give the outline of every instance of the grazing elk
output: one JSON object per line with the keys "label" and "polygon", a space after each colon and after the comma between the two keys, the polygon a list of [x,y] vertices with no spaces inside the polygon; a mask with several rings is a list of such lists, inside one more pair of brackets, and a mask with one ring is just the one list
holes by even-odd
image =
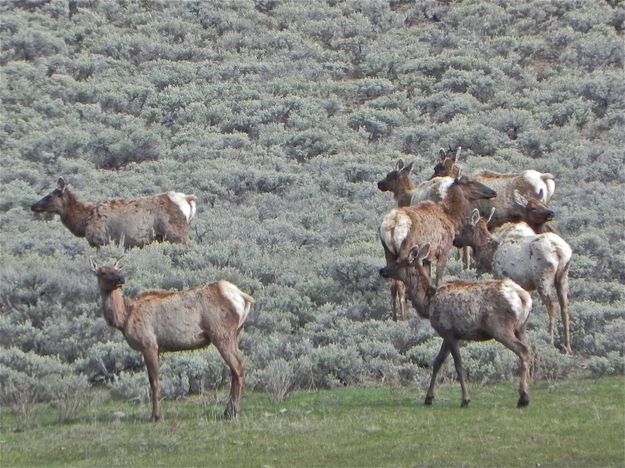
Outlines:
{"label": "grazing elk", "polygon": [[434,361],[430,383],[425,400],[425,405],[430,405],[434,398],[434,389],[438,372],[448,355],[452,354],[462,392],[462,407],[467,407],[470,401],[465,382],[458,340],[481,341],[493,339],[501,343],[516,354],[520,358],[521,368],[518,407],[529,405],[528,384],[531,355],[530,349],[525,340],[525,328],[532,305],[531,296],[520,286],[510,279],[471,282],[463,281],[445,282],[435,289],[421,262],[429,256],[430,245],[426,244],[420,248],[417,244],[394,264],[381,269],[380,273],[383,277],[396,279],[405,283],[408,296],[420,317],[430,320],[432,327],[444,339],[440,350]]}
{"label": "grazing elk", "polygon": [[523,220],[523,205],[519,204],[515,196],[517,192],[528,199],[537,199],[546,205],[552,198],[555,188],[554,176],[549,173],[543,173],[533,170],[527,170],[517,174],[500,174],[489,171],[482,171],[475,174],[474,178],[497,191],[498,195],[494,200],[477,201],[476,206],[483,216],[488,216],[495,207],[495,213],[488,225],[491,230],[507,222]]}
{"label": "grazing elk", "polygon": [[[474,201],[479,199],[496,197],[496,192],[482,184],[464,177],[459,177],[449,186],[445,199],[441,202],[423,201],[415,205],[395,208],[385,215],[379,229],[379,233],[384,249],[387,265],[391,265],[408,252],[413,245],[419,244],[430,243],[432,247],[428,260],[437,260],[436,271],[436,284],[440,282],[447,260],[448,253],[451,248],[454,237],[470,213]],[[400,301],[400,319],[405,318],[407,310],[401,306],[405,303]],[[397,314],[393,309],[393,319],[397,321]]]}
{"label": "grazing elk", "polygon": [[134,299],[124,299],[120,289],[125,282],[120,266],[120,259],[112,266],[99,266],[90,258],[91,269],[96,275],[102,298],[102,312],[108,325],[121,331],[130,347],[142,353],[147,369],[151,389],[152,409],[151,421],[160,420],[159,353],[199,349],[214,344],[231,371],[230,397],[223,416],[229,419],[235,418],[239,410],[241,392],[244,376],[244,364],[241,358],[238,343],[240,333],[254,301],[252,297],[242,292],[232,283],[221,281],[178,292],[154,290],[141,293]]}
{"label": "grazing elk", "polygon": [[486,220],[481,218],[477,208],[472,214],[470,221],[463,226],[454,240],[454,245],[458,247],[467,246],[473,247],[479,271],[492,273],[495,278],[510,278],[529,291],[537,291],[546,307],[549,317],[549,333],[553,344],[556,310],[554,290],[557,296],[560,307],[564,333],[564,347],[567,352],[571,353],[568,298],[568,275],[572,253],[571,247],[559,235],[552,233],[535,234],[525,222],[504,224],[493,236],[489,232]]}
{"label": "grazing elk", "polygon": [[31,206],[31,210],[37,213],[53,213],[59,215],[63,224],[77,237],[85,237],[91,246],[100,247],[111,242],[123,243],[125,248],[140,247],[155,241],[168,241],[174,243],[184,243],[188,241],[189,224],[196,211],[196,196],[172,191],[128,201],[122,200],[108,200],[95,205],[90,203],[80,201],[61,176],[58,180],[58,188],[53,191]]}

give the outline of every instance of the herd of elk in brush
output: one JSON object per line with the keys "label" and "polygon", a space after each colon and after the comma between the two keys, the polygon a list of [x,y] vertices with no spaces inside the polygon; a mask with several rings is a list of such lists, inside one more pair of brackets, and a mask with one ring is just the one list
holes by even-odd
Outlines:
{"label": "herd of elk in brush", "polygon": [[[554,175],[531,170],[516,174],[500,174],[483,170],[470,177],[462,176],[458,164],[459,149],[439,152],[440,158],[430,179],[416,186],[410,178],[413,163],[405,164],[402,158],[378,185],[379,190],[392,192],[397,206],[384,216],[379,229],[386,262],[379,274],[392,280],[392,316],[394,320],[407,318],[407,296],[421,318],[427,319],[444,341],[434,362],[425,404],[432,404],[437,374],[448,355],[452,354],[462,391],[462,407],[469,404],[459,346],[460,340],[473,341],[496,340],[514,352],[520,359],[521,367],[518,407],[529,405],[528,386],[531,352],[525,340],[525,330],[532,304],[529,291],[537,290],[548,311],[550,336],[553,344],[555,325],[555,292],[559,300],[564,331],[564,350],[571,352],[568,304],[568,274],[572,252],[570,246],[552,230],[548,223],[556,215],[547,205],[555,189]],[[90,258],[102,298],[102,313],[108,325],[121,331],[130,347],[142,353],[151,389],[152,421],[160,420],[159,355],[164,352],[199,349],[214,344],[231,371],[230,397],[224,413],[225,418],[235,418],[239,410],[245,368],[239,352],[239,336],[254,300],[233,284],[224,280],[182,291],[150,290],[129,299],[122,296],[121,290],[124,280],[119,259],[113,266],[100,266]],[[131,200],[108,200],[95,205],[80,201],[61,176],[57,188],[30,207],[34,212],[58,214],[63,224],[76,236],[85,237],[91,246],[98,247],[114,242],[126,248],[143,247],[153,242],[186,243],[189,225],[196,212],[196,196],[173,191]],[[478,272],[491,272],[495,280],[441,282],[451,246],[474,249]],[[431,280],[431,264],[436,260],[436,279]]]}
{"label": "herd of elk in brush", "polygon": [[33,212],[58,214],[63,224],[77,237],[85,237],[91,247],[101,247],[112,242],[120,244],[125,248],[142,247],[153,242],[187,243],[188,239],[189,224],[196,212],[196,196],[172,191],[131,200],[110,200],[95,204],[81,201],[70,189],[62,177],[57,180],[57,188],[30,207]]}
{"label": "herd of elk in brush", "polygon": [[[406,318],[407,306],[405,298],[409,297],[419,316],[430,319],[433,327],[443,339],[443,344],[434,364],[431,382],[426,398],[426,405],[432,402],[436,373],[450,351],[454,358],[463,393],[463,407],[468,403],[457,340],[496,339],[518,355],[522,363],[519,407],[528,404],[527,389],[529,350],[525,341],[525,323],[532,305],[528,291],[537,291],[548,311],[550,339],[554,343],[556,306],[554,295],[558,297],[563,325],[564,351],[571,353],[568,299],[568,274],[572,252],[570,247],[548,224],[556,214],[547,206],[556,188],[553,174],[529,170],[514,174],[501,174],[490,171],[479,171],[469,178],[461,177],[458,164],[459,148],[456,152],[442,150],[432,178],[416,186],[409,177],[413,164],[407,164],[401,159],[377,186],[382,191],[390,191],[398,205],[383,217],[379,230],[387,266],[380,271],[381,275],[391,279],[392,316],[394,320]],[[488,293],[489,287],[482,281],[441,283],[450,240],[455,247],[475,250],[478,273],[491,272],[496,279],[501,296],[496,298]],[[488,196],[483,189],[480,196],[459,196],[458,188],[452,189],[460,180],[488,188],[492,193]],[[435,287],[423,264],[429,265],[432,260],[438,260]],[[495,325],[487,328],[481,321],[485,317]],[[419,196],[428,197],[433,201],[420,201]],[[525,319],[516,323],[514,317]]]}

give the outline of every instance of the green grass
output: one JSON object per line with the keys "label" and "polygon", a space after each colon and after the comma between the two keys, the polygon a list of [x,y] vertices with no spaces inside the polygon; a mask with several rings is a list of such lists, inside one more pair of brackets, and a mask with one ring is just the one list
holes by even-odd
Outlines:
{"label": "green grass", "polygon": [[[461,410],[459,388],[455,385],[441,386],[432,407],[422,406],[423,389],[416,391],[403,388],[350,388],[333,391],[296,392],[280,405],[272,404],[263,393],[245,393],[243,409],[238,421],[230,422],[221,420],[222,404],[199,398],[163,402],[163,421],[156,424],[148,424],[150,406],[111,401],[98,394],[72,423],[58,424],[53,409],[41,405],[31,427],[22,432],[13,432],[18,421],[5,410],[0,421],[0,465],[4,467],[21,466],[194,466],[264,467],[359,466],[445,466],[594,467],[625,466],[625,387],[622,376],[595,380],[581,379],[552,383],[535,383],[531,388],[531,405],[517,410],[515,382],[487,386],[471,385],[472,402],[469,408]],[[116,411],[125,412],[125,419],[115,420],[111,414]]]}

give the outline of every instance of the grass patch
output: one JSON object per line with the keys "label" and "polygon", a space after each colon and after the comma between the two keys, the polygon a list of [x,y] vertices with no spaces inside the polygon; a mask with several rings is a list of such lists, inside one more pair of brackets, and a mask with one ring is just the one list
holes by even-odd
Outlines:
{"label": "grass patch", "polygon": [[[470,408],[460,409],[460,389],[455,385],[441,386],[433,407],[422,406],[422,392],[403,388],[348,388],[334,391],[296,392],[279,405],[273,404],[264,393],[245,393],[242,413],[237,421],[229,422],[221,419],[223,403],[197,398],[164,402],[163,419],[159,424],[148,424],[150,405],[133,405],[111,400],[99,394],[73,423],[57,424],[53,410],[45,406],[38,407],[34,425],[23,432],[13,432],[16,422],[14,416],[3,410],[0,426],[0,463],[3,467],[24,466],[223,466],[249,467],[336,466],[524,466],[573,466],[596,467],[623,466],[625,462],[624,435],[625,388],[622,376],[596,380],[579,379],[553,383],[535,383],[531,388],[531,405],[524,409],[516,409],[516,386],[513,382],[488,386],[471,385],[472,400]],[[113,414],[122,411],[125,417]]]}

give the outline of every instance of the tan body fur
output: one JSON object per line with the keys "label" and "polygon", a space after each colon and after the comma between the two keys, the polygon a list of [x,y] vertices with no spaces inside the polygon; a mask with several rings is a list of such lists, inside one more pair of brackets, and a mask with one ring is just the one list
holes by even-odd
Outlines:
{"label": "tan body fur", "polygon": [[94,204],[80,201],[76,195],[72,193],[61,177],[59,187],[31,207],[32,210],[39,213],[46,212],[58,214],[63,224],[76,236],[85,237],[91,246],[98,247],[114,242],[123,244],[125,248],[143,246],[155,241],[168,241],[174,243],[184,243],[188,241],[189,223],[196,211],[196,196],[173,191],[132,200],[112,200]]}
{"label": "tan body fur", "polygon": [[462,391],[462,407],[469,404],[469,395],[465,384],[458,340],[479,341],[495,339],[514,352],[520,359],[521,371],[518,406],[526,406],[529,402],[528,390],[529,370],[531,358],[530,348],[525,341],[525,328],[532,305],[531,296],[511,279],[470,282],[458,281],[444,283],[435,289],[421,262],[428,256],[429,244],[422,247],[414,246],[406,256],[402,256],[395,264],[384,268],[380,272],[382,276],[399,280],[405,283],[408,297],[420,316],[429,319],[432,326],[443,339],[440,350],[434,361],[431,379],[424,404],[431,404],[434,398],[434,389],[438,372],[448,355],[452,354]]}
{"label": "tan body fur", "polygon": [[214,344],[231,370],[232,378],[229,401],[225,411],[226,418],[235,418],[239,410],[244,374],[244,366],[238,346],[239,336],[254,299],[242,292],[232,283],[221,281],[187,290],[176,292],[158,290],[141,293],[134,299],[124,299],[120,289],[124,281],[118,265],[101,267],[92,262],[92,268],[97,276],[102,298],[103,316],[109,325],[121,331],[130,346],[143,354],[151,387],[153,411],[152,420],[157,421],[160,417],[159,354],[165,352],[191,350]]}

